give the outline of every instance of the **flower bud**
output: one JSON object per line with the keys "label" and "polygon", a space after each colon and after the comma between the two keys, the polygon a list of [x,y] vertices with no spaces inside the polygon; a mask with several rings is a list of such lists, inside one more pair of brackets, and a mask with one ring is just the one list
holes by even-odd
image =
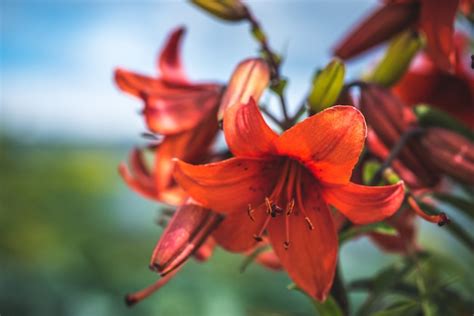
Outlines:
{"label": "flower bud", "polygon": [[157,244],[152,256],[150,267],[164,275],[179,267],[194,253],[199,249],[221,221],[221,217],[200,206],[189,202],[177,209],[177,210]]}
{"label": "flower bud", "polygon": [[247,16],[247,12],[246,8],[243,3],[239,0],[191,0],[191,2],[212,15],[221,19],[229,21],[239,21],[245,19]]}
{"label": "flower bud", "polygon": [[362,23],[357,27],[343,40],[339,43],[335,49],[335,55],[343,59],[349,59],[387,40],[403,30],[408,28],[417,20],[419,13],[419,4],[416,0],[412,2],[394,2],[388,3],[377,10]]}
{"label": "flower bud", "polygon": [[308,98],[308,103],[312,113],[317,113],[335,104],[343,87],[344,82],[345,68],[344,63],[338,59],[334,59],[322,70],[316,75],[313,81],[313,86]]}
{"label": "flower bud", "polygon": [[406,31],[395,37],[391,42],[384,56],[370,74],[365,77],[366,81],[378,84],[387,87],[389,87],[396,83],[405,73],[409,66],[413,58],[422,46],[422,42],[419,36],[415,33],[411,31]]}
{"label": "flower bud", "polygon": [[[375,135],[371,135],[368,140],[370,149],[376,148],[379,154],[383,154],[380,158],[386,160],[391,150],[400,140],[402,135],[417,127],[418,123],[416,117],[412,111],[408,108],[388,90],[379,86],[369,84],[361,87],[359,107],[361,111],[364,115],[369,126],[373,131]],[[417,183],[426,186],[432,186],[437,183],[438,178],[433,166],[426,162],[424,149],[420,148],[418,140],[414,137],[406,141],[398,156],[393,165],[394,169],[402,175],[407,172],[402,172],[399,167],[401,164],[412,173],[416,175]],[[386,148],[385,155],[381,149],[381,145]],[[405,177],[404,180],[409,181]]]}
{"label": "flower bud", "polygon": [[232,75],[221,102],[217,119],[222,120],[226,109],[238,103],[247,104],[252,97],[257,103],[268,84],[270,79],[270,69],[267,63],[262,58],[251,58],[243,61],[237,66]]}
{"label": "flower bud", "polygon": [[474,184],[474,143],[468,139],[452,131],[446,129],[432,127],[434,128],[428,128],[422,137],[421,142],[423,147],[426,152],[426,158],[437,168],[442,172],[462,182],[470,184]]}

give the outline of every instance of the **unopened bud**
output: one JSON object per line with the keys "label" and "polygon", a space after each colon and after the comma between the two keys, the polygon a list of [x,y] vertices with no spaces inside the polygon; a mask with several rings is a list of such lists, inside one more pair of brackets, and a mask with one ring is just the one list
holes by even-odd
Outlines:
{"label": "unopened bud", "polygon": [[365,77],[365,81],[375,83],[387,87],[389,87],[396,83],[404,74],[410,65],[413,58],[422,46],[422,41],[418,35],[410,30],[399,35],[392,40],[385,54],[376,67],[372,71],[372,72]]}
{"label": "unopened bud", "polygon": [[191,2],[212,15],[221,19],[229,21],[239,21],[245,19],[247,16],[247,12],[246,8],[243,3],[239,0],[191,0]]}
{"label": "unopened bud", "polygon": [[338,59],[333,59],[326,67],[316,74],[315,79],[314,77],[312,88],[308,98],[308,103],[312,113],[317,113],[335,104],[344,85],[345,67],[343,62]]}
{"label": "unopened bud", "polygon": [[218,115],[219,122],[223,118],[225,110],[236,104],[247,104],[252,96],[257,103],[270,80],[270,70],[267,63],[262,58],[251,58],[243,61],[236,67],[229,81],[229,83],[222,98]]}
{"label": "unopened bud", "polygon": [[188,203],[180,207],[175,213],[168,226],[163,233],[152,255],[150,267],[164,275],[172,271],[180,266],[202,245],[217,226],[221,219],[219,215],[213,213],[209,210],[195,204]]}
{"label": "unopened bud", "polygon": [[442,172],[462,182],[470,184],[474,184],[474,143],[468,139],[452,131],[441,128],[428,128],[422,137],[421,142],[426,153],[426,158],[437,168]]}

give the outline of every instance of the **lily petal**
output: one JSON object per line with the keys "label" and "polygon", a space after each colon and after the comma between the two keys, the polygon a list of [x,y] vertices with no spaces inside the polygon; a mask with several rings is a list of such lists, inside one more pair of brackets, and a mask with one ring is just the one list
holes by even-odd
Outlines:
{"label": "lily petal", "polygon": [[138,74],[121,68],[117,68],[114,73],[114,79],[118,87],[123,91],[139,98],[153,91],[162,90],[164,87],[161,81],[151,77],[143,75]]}
{"label": "lily petal", "polygon": [[144,93],[143,98],[145,102],[144,114],[148,128],[154,132],[166,135],[178,133],[195,127],[213,108],[217,107],[220,97],[220,86],[215,84],[194,84],[185,86],[168,86],[164,89],[152,91],[148,93]]}
{"label": "lily petal", "polygon": [[122,177],[129,187],[138,193],[147,198],[152,199],[158,199],[158,194],[153,179],[146,167],[142,158],[141,153],[139,149],[134,149],[130,154],[129,160],[131,169],[124,163],[119,164],[119,172]]}
{"label": "lily petal", "polygon": [[174,174],[175,179],[182,188],[194,199],[208,208],[221,213],[231,213],[237,211],[246,212],[250,203],[252,207],[258,207],[271,192],[279,174],[280,161],[276,160],[243,158],[233,158],[220,162],[201,165],[191,165],[177,159]]}
{"label": "lily petal", "polygon": [[353,183],[339,186],[335,185],[323,185],[323,195],[326,201],[335,207],[350,220],[357,224],[367,224],[380,221],[394,214],[400,207],[404,199],[404,190],[403,181],[396,184],[384,186],[366,186]]}
{"label": "lily petal", "polygon": [[426,36],[427,40],[427,52],[439,67],[447,72],[453,71],[452,62],[454,59],[454,42],[453,38],[454,34],[454,27],[455,15],[459,4],[459,0],[437,0],[421,0],[421,8],[420,25]]}
{"label": "lily petal", "polygon": [[183,67],[181,61],[180,53],[179,52],[182,41],[183,36],[185,33],[185,27],[179,27],[174,30],[170,35],[159,57],[158,62],[158,67],[161,74],[163,80],[175,83],[187,83],[188,81]]}
{"label": "lily petal", "polygon": [[224,132],[227,144],[234,155],[238,157],[263,157],[275,151],[274,147],[274,143],[278,137],[276,133],[267,125],[252,97],[247,104],[230,107],[226,112],[224,118]]}
{"label": "lily petal", "polygon": [[277,140],[277,150],[279,154],[286,155],[298,160],[312,171],[312,172],[319,180],[332,183],[348,183],[353,169],[358,160],[363,147],[366,134],[366,125],[363,115],[355,108],[351,106],[334,106],[304,120],[282,134]]}
{"label": "lily petal", "polygon": [[[335,272],[338,248],[338,243],[336,231],[328,207],[318,192],[318,188],[314,185],[305,186],[308,191],[303,194],[304,199],[302,207],[305,213],[313,224],[313,229],[309,229],[303,215],[293,216],[289,219],[290,243],[288,249],[284,249],[285,233],[285,219],[283,215],[273,219],[268,228],[269,235],[274,251],[280,259],[283,266],[293,281],[310,296],[320,301],[325,300],[331,288]],[[295,208],[295,212],[301,212],[301,205],[296,204],[300,209]]]}
{"label": "lily petal", "polygon": [[264,209],[259,208],[250,215],[246,211],[228,214],[214,233],[213,236],[221,247],[232,252],[243,252],[253,248],[258,243],[253,236],[262,225],[267,215]]}

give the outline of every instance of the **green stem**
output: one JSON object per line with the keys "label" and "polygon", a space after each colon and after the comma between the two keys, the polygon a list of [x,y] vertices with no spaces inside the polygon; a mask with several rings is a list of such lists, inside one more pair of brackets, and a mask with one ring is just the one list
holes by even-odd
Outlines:
{"label": "green stem", "polygon": [[345,286],[342,277],[340,266],[338,262],[336,269],[333,286],[332,285],[331,294],[332,296],[336,301],[343,312],[345,316],[349,315],[350,310],[349,309],[349,303],[347,294]]}

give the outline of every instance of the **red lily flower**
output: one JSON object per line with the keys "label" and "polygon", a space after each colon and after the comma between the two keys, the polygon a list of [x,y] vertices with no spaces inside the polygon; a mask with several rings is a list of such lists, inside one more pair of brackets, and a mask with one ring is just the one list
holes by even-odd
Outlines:
{"label": "red lily flower", "polygon": [[230,107],[224,115],[224,133],[230,149],[236,157],[222,162],[196,166],[177,160],[175,179],[194,199],[217,212],[228,214],[220,228],[226,231],[219,239],[227,239],[227,248],[239,251],[252,248],[267,232],[276,254],[296,284],[318,300],[325,300],[331,287],[335,270],[338,244],[336,231],[328,204],[335,206],[353,222],[361,224],[379,221],[391,215],[398,209],[404,197],[403,183],[380,187],[370,187],[354,184],[349,181],[352,169],[357,162],[363,146],[366,130],[364,118],[355,107],[335,106],[309,118],[291,128],[279,136],[268,127],[252,98],[248,104]]}
{"label": "red lily flower", "polygon": [[119,69],[115,73],[115,78],[118,85],[122,90],[143,100],[145,104],[144,114],[148,127],[151,131],[163,134],[163,140],[155,149],[154,169],[149,171],[144,162],[139,150],[133,150],[130,159],[131,170],[124,164],[120,164],[119,171],[129,186],[144,196],[155,200],[174,205],[180,205],[188,198],[183,190],[177,186],[172,177],[172,158],[177,157],[186,161],[197,163],[203,163],[208,156],[208,149],[218,131],[218,126],[216,118],[222,87],[217,84],[192,84],[188,82],[181,64],[179,49],[182,37],[184,33],[184,28],[179,28],[173,31],[160,55],[158,62],[158,67],[161,73],[161,77],[153,78]]}
{"label": "red lily flower", "polygon": [[416,105],[422,103],[426,103],[438,107],[464,122],[470,127],[474,129],[474,74],[470,67],[470,60],[468,52],[468,37],[460,33],[455,36],[456,66],[453,74],[447,73],[433,62],[426,53],[422,53],[417,56],[409,70],[401,79],[394,88],[394,92],[405,102],[410,105]]}
{"label": "red lily flower", "polygon": [[427,41],[427,52],[435,63],[443,70],[448,71],[452,70],[452,60],[454,51],[453,44],[454,23],[456,11],[460,0],[392,0],[386,2],[376,10],[353,30],[348,36],[337,45],[335,49],[335,54],[341,58],[348,59],[353,57],[391,38],[402,31],[408,29],[415,27],[422,31],[426,37]]}
{"label": "red lily flower", "polygon": [[220,98],[222,86],[214,83],[189,83],[182,66],[179,51],[182,37],[186,29],[182,27],[172,32],[158,59],[158,67],[162,76],[153,78],[118,68],[115,73],[115,80],[120,89],[134,96],[141,98],[145,103],[144,114],[147,125],[151,131],[165,135],[171,135],[191,129],[197,125],[214,109]]}

